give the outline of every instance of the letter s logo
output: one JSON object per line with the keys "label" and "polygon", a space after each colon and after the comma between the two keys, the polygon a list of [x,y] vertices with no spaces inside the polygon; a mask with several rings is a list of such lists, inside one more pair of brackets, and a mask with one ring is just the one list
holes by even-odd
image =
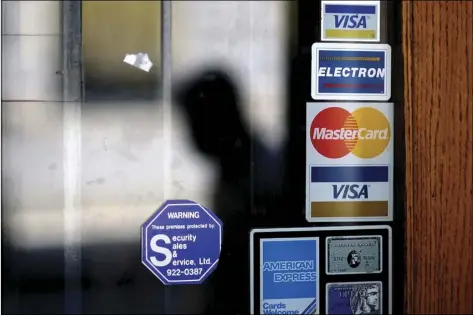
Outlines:
{"label": "letter s logo", "polygon": [[153,256],[150,256],[150,261],[151,259],[152,264],[158,267],[162,267],[166,266],[171,262],[172,258],[172,254],[170,250],[164,247],[158,246],[156,242],[161,240],[165,242],[166,244],[170,244],[171,242],[170,238],[168,236],[161,234],[152,237],[150,241],[150,247],[153,252],[163,254],[165,257],[165,259],[161,261],[155,258],[157,257]]}

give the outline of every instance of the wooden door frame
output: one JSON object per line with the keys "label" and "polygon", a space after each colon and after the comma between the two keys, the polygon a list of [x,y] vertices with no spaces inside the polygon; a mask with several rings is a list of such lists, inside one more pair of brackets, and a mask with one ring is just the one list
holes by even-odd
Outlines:
{"label": "wooden door frame", "polygon": [[405,185],[406,241],[405,312],[411,314],[442,314],[455,313],[469,314],[473,313],[472,222],[473,188],[472,184],[473,164],[473,21],[473,1],[402,1],[402,40],[404,80],[403,105],[405,136]]}

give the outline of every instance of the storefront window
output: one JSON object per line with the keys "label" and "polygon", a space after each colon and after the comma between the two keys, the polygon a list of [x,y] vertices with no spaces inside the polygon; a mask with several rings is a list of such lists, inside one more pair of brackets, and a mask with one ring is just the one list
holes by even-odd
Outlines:
{"label": "storefront window", "polygon": [[[157,314],[243,314],[249,311],[249,232],[252,228],[278,226],[286,227],[307,226],[304,210],[305,146],[305,103],[310,100],[310,46],[320,39],[320,1],[125,1],[81,1],[81,11],[61,12],[64,24],[55,26],[63,41],[54,44],[63,48],[63,59],[78,67],[79,79],[71,80],[65,72],[60,70],[61,60],[58,55],[57,75],[63,75],[64,88],[76,83],[76,98],[55,100],[55,104],[35,108],[48,135],[35,138],[38,127],[32,129],[27,110],[2,110],[8,121],[3,138],[11,151],[4,153],[11,166],[2,176],[12,183],[2,205],[11,213],[34,207],[35,213],[6,217],[10,228],[4,231],[8,240],[23,235],[21,246],[11,241],[9,263],[5,270],[11,274],[12,293],[8,302],[10,313]],[[217,270],[201,285],[164,286],[141,262],[140,227],[165,200],[192,200],[210,208],[224,223],[222,252]],[[42,161],[39,165],[48,171],[26,173],[14,165],[14,157],[26,153]],[[154,65],[148,71],[124,62],[126,55],[145,54]],[[53,206],[40,198],[29,199],[40,182],[52,184],[40,188],[45,197],[59,201]],[[67,48],[66,33],[75,38],[80,54],[72,54]],[[387,43],[386,21],[381,19],[381,43]],[[68,20],[80,15],[80,25],[67,24]],[[53,106],[55,117],[49,126],[46,117],[53,117],[47,108]],[[45,290],[41,283],[53,283],[53,278],[59,284]],[[46,147],[56,154],[50,160]],[[29,269],[30,260],[37,267]],[[40,280],[33,280],[40,273]]]}

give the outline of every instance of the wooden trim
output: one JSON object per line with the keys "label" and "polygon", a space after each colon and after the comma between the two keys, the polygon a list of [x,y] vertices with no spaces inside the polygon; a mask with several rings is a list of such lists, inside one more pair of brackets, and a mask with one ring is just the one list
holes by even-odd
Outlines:
{"label": "wooden trim", "polygon": [[406,145],[405,177],[406,191],[406,253],[405,312],[409,314],[424,314],[473,313],[473,241],[472,223],[473,189],[473,31],[473,1],[403,1],[402,7],[403,23],[404,97],[405,139]]}

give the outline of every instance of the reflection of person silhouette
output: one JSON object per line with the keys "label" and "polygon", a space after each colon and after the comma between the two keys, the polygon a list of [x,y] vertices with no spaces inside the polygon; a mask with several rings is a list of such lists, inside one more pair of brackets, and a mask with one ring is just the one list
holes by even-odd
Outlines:
{"label": "reflection of person silhouette", "polygon": [[376,285],[361,287],[355,290],[351,291],[350,302],[350,306],[353,314],[380,314],[379,303],[379,287]]}
{"label": "reflection of person silhouette", "polygon": [[234,314],[247,312],[248,306],[242,301],[247,301],[249,295],[248,288],[248,244],[249,232],[252,227],[263,225],[259,221],[270,225],[267,214],[262,221],[262,214],[279,205],[281,177],[278,155],[271,152],[246,130],[240,114],[236,87],[227,75],[220,71],[211,71],[203,74],[184,83],[176,96],[178,102],[183,108],[190,126],[194,142],[200,151],[218,163],[220,177],[216,187],[215,198],[212,207],[224,224],[222,250],[218,267],[211,277],[214,285],[215,298],[211,310],[216,313]]}

